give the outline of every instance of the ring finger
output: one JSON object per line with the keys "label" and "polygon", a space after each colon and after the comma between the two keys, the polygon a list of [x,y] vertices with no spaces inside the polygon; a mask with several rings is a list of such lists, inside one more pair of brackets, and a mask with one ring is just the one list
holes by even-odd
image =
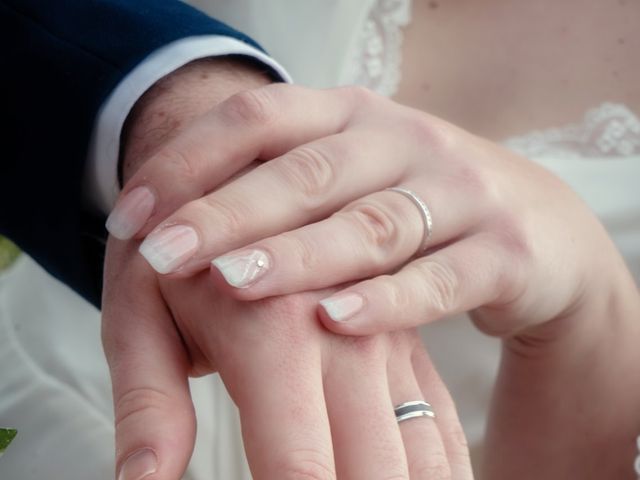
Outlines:
{"label": "ring finger", "polygon": [[[453,478],[442,437],[434,418],[425,415],[400,421],[399,426],[405,449],[411,480],[448,479]],[[407,359],[403,361],[392,361],[388,367],[389,385],[393,405],[397,407],[408,402],[430,402],[433,391],[423,391],[417,381],[411,361]],[[421,408],[426,412],[428,407],[418,405],[417,408]],[[445,388],[442,384],[436,388]],[[412,406],[404,409],[411,410]],[[432,385],[430,390],[436,386]]]}
{"label": "ring finger", "polygon": [[[213,260],[215,282],[236,298],[251,300],[277,295],[316,289],[378,275],[395,269],[410,259],[413,254],[422,250],[428,236],[428,246],[437,246],[459,236],[474,225],[483,206],[466,195],[450,195],[437,178],[433,178],[425,192],[423,204],[430,205],[425,208],[406,193],[411,191],[380,191],[366,196],[350,204],[326,220],[266,239]],[[432,220],[433,228],[427,223],[426,219]]]}
{"label": "ring finger", "polygon": [[361,338],[357,339],[339,338],[339,346],[331,349],[330,363],[324,383],[327,407],[331,425],[337,477],[348,479],[360,478],[374,480],[409,478],[407,462],[401,436],[394,417],[392,401],[390,397],[385,364],[386,356],[376,345],[376,338]]}

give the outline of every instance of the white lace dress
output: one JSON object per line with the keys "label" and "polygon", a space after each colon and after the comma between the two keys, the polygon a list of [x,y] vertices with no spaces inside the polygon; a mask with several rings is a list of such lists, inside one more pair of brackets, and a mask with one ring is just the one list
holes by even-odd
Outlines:
{"label": "white lace dress", "polygon": [[[6,455],[0,461],[0,478],[26,480],[83,478],[112,479],[113,435],[110,387],[99,339],[99,314],[24,256],[11,269],[0,276],[0,426],[15,426],[21,431]],[[263,44],[292,74],[297,83],[320,87],[350,84],[364,85],[384,95],[393,96],[400,80],[402,29],[410,20],[410,0],[266,0],[191,0],[193,4],[247,32]],[[552,170],[574,188],[601,218],[640,284],[640,195],[636,192],[640,177],[640,120],[624,106],[604,102],[571,125],[531,133],[505,140],[505,145]],[[472,448],[480,443],[498,359],[498,342],[477,332],[464,317],[429,326],[425,341],[455,399]],[[216,376],[192,382],[199,421],[197,448],[185,479],[250,479],[240,439],[237,412]],[[466,358],[452,358],[448,351],[454,342],[457,350],[468,352]],[[640,455],[635,466],[640,477]]]}

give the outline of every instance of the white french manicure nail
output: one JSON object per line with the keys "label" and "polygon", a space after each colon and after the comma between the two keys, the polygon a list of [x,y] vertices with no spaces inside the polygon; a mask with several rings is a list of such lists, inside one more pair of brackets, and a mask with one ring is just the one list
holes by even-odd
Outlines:
{"label": "white french manicure nail", "polygon": [[124,240],[132,238],[144,225],[153,212],[155,204],[155,197],[149,188],[142,186],[133,189],[122,198],[117,204],[109,216],[106,222],[106,228],[110,234],[119,239]]}
{"label": "white french manicure nail", "polygon": [[270,266],[269,256],[263,251],[259,250],[250,250],[219,257],[213,260],[212,263],[221,273],[228,284],[237,288],[247,288],[259,278],[264,275]]}
{"label": "white french manicure nail", "polygon": [[341,295],[338,295],[321,300],[320,303],[329,317],[336,322],[342,322],[348,320],[360,311],[364,305],[364,299],[361,295],[354,293],[346,293]]}
{"label": "white french manicure nail", "polygon": [[129,456],[122,466],[117,480],[140,480],[157,471],[157,458],[154,452],[150,448],[145,448]]}
{"label": "white french manicure nail", "polygon": [[200,241],[196,232],[192,227],[180,225],[165,227],[158,231],[151,233],[139,247],[140,252],[154,269],[159,273],[164,274],[173,272],[186,263],[195,253],[198,249]]}

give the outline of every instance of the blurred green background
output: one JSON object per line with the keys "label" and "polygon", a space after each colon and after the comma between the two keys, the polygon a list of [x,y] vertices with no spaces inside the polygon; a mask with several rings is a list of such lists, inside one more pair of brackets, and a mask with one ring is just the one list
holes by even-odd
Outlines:
{"label": "blurred green background", "polygon": [[15,244],[5,237],[0,235],[0,271],[5,269],[9,267],[15,260],[20,254],[20,250]]}
{"label": "blurred green background", "polygon": [[15,437],[18,432],[14,429],[10,429],[0,428],[0,456]]}

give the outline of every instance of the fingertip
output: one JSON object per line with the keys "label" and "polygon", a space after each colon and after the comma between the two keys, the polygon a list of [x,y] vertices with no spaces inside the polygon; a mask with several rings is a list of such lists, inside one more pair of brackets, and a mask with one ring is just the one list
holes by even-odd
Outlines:
{"label": "fingertip", "polygon": [[261,300],[264,296],[250,288],[238,288],[230,285],[225,277],[218,267],[212,262],[210,264],[210,279],[216,291],[236,300],[243,301]]}
{"label": "fingertip", "polygon": [[320,300],[318,307],[318,314],[322,322],[326,328],[336,333],[347,335],[360,335],[369,334],[368,325],[364,320],[361,314],[365,306],[365,298],[360,294],[353,292],[339,293],[330,297]]}
{"label": "fingertip", "polygon": [[116,204],[105,224],[107,231],[114,237],[121,240],[128,240],[134,237],[145,225],[151,216],[156,206],[156,199],[154,194],[151,189],[145,186],[140,186],[131,190],[122,196]]}
{"label": "fingertip", "polygon": [[319,302],[326,315],[332,320],[337,323],[343,323],[351,320],[362,311],[365,305],[365,299],[363,295],[355,292],[343,292],[323,299]]}
{"label": "fingertip", "polygon": [[158,460],[156,452],[150,448],[143,448],[129,455],[124,461],[119,470],[118,480],[141,480],[156,472],[158,468]]}
{"label": "fingertip", "polygon": [[195,422],[195,413],[187,392],[180,392],[171,398],[152,389],[136,389],[116,404],[116,450],[118,454],[116,460],[117,480],[141,480],[153,475],[154,479],[162,480],[166,479],[181,478],[186,469],[193,450],[196,429]]}
{"label": "fingertip", "polygon": [[184,268],[187,263],[191,260],[200,248],[200,237],[197,231],[189,225],[171,224],[154,231],[141,243],[138,250],[156,272],[164,275],[174,273]]}
{"label": "fingertip", "polygon": [[248,254],[219,256],[210,262],[211,279],[218,290],[238,300],[247,301],[263,299],[271,295],[268,286],[254,284],[270,269],[271,262],[268,256],[263,252],[255,250]]}
{"label": "fingertip", "polygon": [[219,270],[226,282],[232,287],[240,289],[247,289],[252,286],[269,271],[273,263],[269,255],[266,251],[259,249],[253,248],[230,253],[214,258],[211,263],[212,266]]}

